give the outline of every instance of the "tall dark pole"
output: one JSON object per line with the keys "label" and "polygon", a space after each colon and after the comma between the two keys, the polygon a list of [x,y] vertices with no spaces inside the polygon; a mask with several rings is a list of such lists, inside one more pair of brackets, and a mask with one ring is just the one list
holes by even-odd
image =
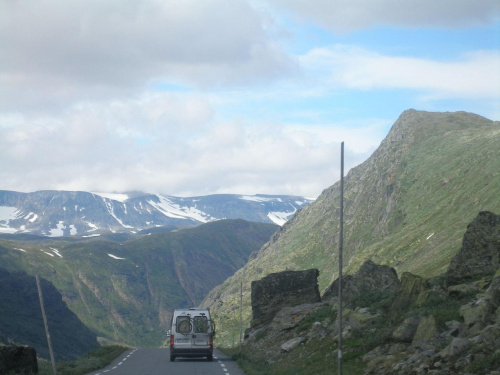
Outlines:
{"label": "tall dark pole", "polygon": [[338,374],[342,375],[342,333],[343,329],[342,324],[342,280],[343,258],[343,201],[344,183],[343,179],[344,173],[344,141],[341,144],[341,167],[340,190],[340,209],[339,232],[339,267],[338,300],[338,325],[339,329],[338,334]]}

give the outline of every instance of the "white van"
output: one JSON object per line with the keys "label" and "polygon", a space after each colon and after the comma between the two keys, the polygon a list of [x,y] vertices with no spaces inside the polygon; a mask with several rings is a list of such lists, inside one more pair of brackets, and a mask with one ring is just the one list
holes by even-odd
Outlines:
{"label": "white van", "polygon": [[210,362],[213,358],[213,339],[215,335],[215,326],[210,317],[210,313],[209,309],[191,308],[187,309],[175,309],[172,319],[170,337],[170,361],[175,361],[175,357],[206,357]]}

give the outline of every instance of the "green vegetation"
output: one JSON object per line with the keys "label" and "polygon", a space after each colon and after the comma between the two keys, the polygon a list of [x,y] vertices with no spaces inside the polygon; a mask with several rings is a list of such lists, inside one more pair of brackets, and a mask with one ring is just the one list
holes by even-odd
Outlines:
{"label": "green vegetation", "polygon": [[[59,375],[83,375],[90,372],[104,368],[125,351],[130,348],[115,345],[113,346],[105,346],[92,350],[76,360],[72,361],[66,361],[56,362],[56,370]],[[50,361],[42,359],[39,359],[38,363],[39,365],[39,375],[52,375],[52,366]]]}
{"label": "green vegetation", "polygon": [[[144,236],[138,239],[121,243],[102,239],[93,239],[76,241],[65,238],[40,238],[18,241],[0,239],[0,264],[10,270],[23,270],[32,275],[38,274],[52,283],[61,292],[63,300],[79,319],[97,335],[136,346],[158,346],[166,340],[171,314],[174,308],[196,306],[211,289],[222,282],[244,264],[251,253],[259,249],[278,228],[274,224],[252,223],[241,220],[222,220],[197,227],[169,233],[158,233]],[[0,322],[3,311],[0,306]],[[9,316],[5,314],[5,320],[9,321]],[[13,335],[12,339],[22,343]],[[54,248],[62,257],[55,254]]]}
{"label": "green vegetation", "polygon": [[301,321],[297,329],[299,333],[300,332],[305,331],[311,329],[315,322],[321,322],[327,319],[336,319],[336,315],[332,311],[332,306],[323,306],[312,313],[302,320]]}

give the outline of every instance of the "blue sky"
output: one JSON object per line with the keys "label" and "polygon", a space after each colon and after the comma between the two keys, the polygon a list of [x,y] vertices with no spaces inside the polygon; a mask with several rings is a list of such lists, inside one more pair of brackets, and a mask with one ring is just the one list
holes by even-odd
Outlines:
{"label": "blue sky", "polygon": [[228,193],[249,194],[289,194],[315,197],[339,179],[340,142],[345,141],[347,170],[369,158],[403,110],[411,108],[429,111],[470,111],[496,121],[500,120],[500,2],[488,0],[425,0],[404,2],[393,0],[188,0],[96,1],[22,0],[0,4],[0,189],[23,191],[53,189],[122,192],[134,190],[182,196]]}

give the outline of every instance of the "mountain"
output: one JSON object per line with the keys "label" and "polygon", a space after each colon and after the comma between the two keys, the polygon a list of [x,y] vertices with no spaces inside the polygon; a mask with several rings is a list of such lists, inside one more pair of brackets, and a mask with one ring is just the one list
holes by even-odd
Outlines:
{"label": "mountain", "polygon": [[[467,112],[437,113],[409,110],[401,114],[377,150],[365,162],[349,171],[344,180],[344,272],[353,274],[365,260],[394,267],[399,274],[408,271],[426,277],[442,274],[459,248],[467,224],[481,211],[500,212],[500,123]],[[217,319],[228,319],[230,312],[239,307],[239,283],[244,282],[244,316],[247,323],[250,319],[250,283],[274,272],[315,268],[320,270],[319,282],[320,290],[327,288],[338,274],[339,205],[340,182],[323,191],[317,200],[301,210],[276,233],[252,258],[245,267],[212,291],[201,305],[210,306]],[[219,335],[220,340],[229,340]]]}
{"label": "mountain", "polygon": [[[0,302],[0,342],[5,344],[12,343],[28,345],[34,347],[39,355],[45,358],[49,358],[49,354],[44,324],[41,311],[35,276],[30,276],[21,271],[13,272],[0,268]],[[97,336],[81,322],[62,300],[62,296],[53,285],[41,277],[40,282],[53,350],[56,359],[61,360],[75,359],[92,349],[98,346]]]}
{"label": "mountain", "polygon": [[[250,222],[242,220],[219,220],[194,227],[166,233],[154,233],[130,240],[120,241],[116,238],[95,237],[87,238],[61,237],[55,238],[27,235],[10,235],[0,238],[0,266],[10,271],[24,271],[30,275],[38,274],[52,283],[62,295],[62,299],[81,321],[97,335],[136,346],[160,346],[167,338],[166,332],[170,327],[170,319],[175,308],[197,306],[210,290],[221,283],[246,263],[250,254],[262,247],[279,227],[273,224]],[[0,320],[17,322],[17,316],[0,309]],[[2,311],[7,315],[2,318]]]}
{"label": "mountain", "polygon": [[305,197],[276,195],[244,195],[224,194],[182,198],[178,197],[140,193],[126,194],[104,194],[84,192],[56,191],[41,191],[26,193],[0,190],[0,233],[29,233],[52,237],[73,235],[90,236],[97,236],[104,232],[135,233],[144,230],[153,230],[159,227],[176,228],[196,225],[222,219],[237,219],[282,225],[299,209],[313,201]]}

